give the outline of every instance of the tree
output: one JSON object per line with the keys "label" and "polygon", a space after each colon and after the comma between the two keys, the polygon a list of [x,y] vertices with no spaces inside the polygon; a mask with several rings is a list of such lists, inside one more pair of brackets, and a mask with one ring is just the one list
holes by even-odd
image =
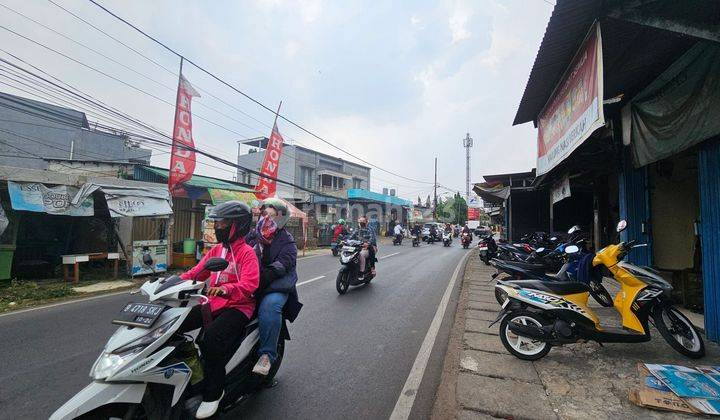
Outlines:
{"label": "tree", "polygon": [[467,220],[467,211],[468,207],[466,202],[458,192],[451,199],[447,199],[442,205],[438,204],[438,210],[437,214],[439,219],[449,223],[460,224],[464,224]]}
{"label": "tree", "polygon": [[417,205],[418,207],[422,207],[422,202],[420,196],[418,196],[417,199]]}
{"label": "tree", "polygon": [[424,205],[428,208],[432,207],[431,206],[431,204],[430,195],[428,195],[426,199],[426,205]]}

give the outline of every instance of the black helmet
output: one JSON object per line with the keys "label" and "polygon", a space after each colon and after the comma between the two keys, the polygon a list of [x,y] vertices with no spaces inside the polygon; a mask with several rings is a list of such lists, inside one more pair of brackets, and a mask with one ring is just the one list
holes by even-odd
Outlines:
{"label": "black helmet", "polygon": [[[252,215],[250,207],[245,203],[238,201],[227,201],[216,206],[210,211],[208,218],[212,220],[232,220],[236,228],[236,236],[240,236],[244,237],[249,231],[252,219]],[[235,236],[231,241],[237,239]]]}

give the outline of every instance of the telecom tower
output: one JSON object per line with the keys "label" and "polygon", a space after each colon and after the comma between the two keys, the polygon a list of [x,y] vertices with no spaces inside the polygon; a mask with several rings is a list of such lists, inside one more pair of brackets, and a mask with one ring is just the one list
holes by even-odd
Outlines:
{"label": "telecom tower", "polygon": [[468,132],[465,139],[463,139],[463,145],[466,150],[466,200],[469,204],[470,192],[470,150],[473,145],[473,139],[469,136]]}

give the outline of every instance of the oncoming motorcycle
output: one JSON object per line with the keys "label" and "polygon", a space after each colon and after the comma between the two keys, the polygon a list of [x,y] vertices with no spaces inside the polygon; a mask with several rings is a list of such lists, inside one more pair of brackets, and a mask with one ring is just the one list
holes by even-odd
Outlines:
{"label": "oncoming motorcycle", "polygon": [[360,252],[363,250],[364,242],[356,239],[347,240],[341,250],[340,259],[341,265],[336,280],[336,290],[341,295],[345,294],[348,290],[350,286],[354,286],[368,284],[375,277],[372,273],[372,268],[374,264],[370,257],[367,258],[365,271],[360,273]]}
{"label": "oncoming motorcycle", "polygon": [[[127,419],[192,418],[201,402],[202,369],[199,359],[197,341],[202,339],[202,328],[179,334],[179,328],[193,307],[207,304],[208,298],[202,294],[206,282],[184,280],[175,275],[167,278],[150,280],[142,285],[140,292],[149,298],[149,303],[128,303],[112,323],[121,325],[108,341],[89,373],[93,382],[79,392],[51,415],[50,420],[61,420],[79,418],[102,419],[116,418]],[[257,319],[253,319],[246,327],[237,349],[227,364],[223,398],[219,410],[226,410],[248,395],[272,384],[284,356],[285,342],[289,337],[286,323],[283,319],[277,351],[278,357],[267,377],[252,374],[252,367],[256,361],[259,335]],[[212,272],[225,270],[229,262],[221,258],[210,258],[205,265],[205,269]],[[210,316],[209,306],[205,306],[204,318]]]}

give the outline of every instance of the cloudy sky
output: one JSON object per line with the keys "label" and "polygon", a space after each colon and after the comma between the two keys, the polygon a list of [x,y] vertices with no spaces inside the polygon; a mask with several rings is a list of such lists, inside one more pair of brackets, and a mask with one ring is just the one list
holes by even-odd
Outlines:
{"label": "cloudy sky", "polygon": [[[282,113],[338,146],[378,166],[420,181],[432,181],[433,157],[438,157],[439,183],[463,192],[465,175],[462,139],[468,131],[476,144],[472,151],[472,181],[478,181],[483,174],[529,170],[534,164],[536,130],[529,124],[513,128],[511,124],[553,5],[543,0],[372,1],[352,0],[138,1],[98,0],[103,4],[222,78],[271,107],[283,101]],[[52,31],[0,7],[0,25],[84,63],[75,62],[0,28],[0,47],[102,101],[165,132],[171,132],[179,59],[133,32],[85,0],[52,0],[109,34],[103,34],[46,0],[0,0],[3,4],[56,31]],[[196,146],[234,160],[237,139],[268,135],[274,116],[191,66],[186,66],[183,73],[202,93],[193,104]],[[407,199],[430,193],[431,186],[372,169],[373,188],[394,187]],[[282,121],[279,126],[287,141],[352,160],[347,156]],[[234,170],[202,158],[197,173],[231,179]],[[0,90],[30,96],[7,86],[23,87],[0,76]],[[156,152],[152,162],[166,167],[168,163],[168,153]],[[109,35],[130,46],[144,57],[111,39]],[[13,60],[0,50],[0,57]]]}

